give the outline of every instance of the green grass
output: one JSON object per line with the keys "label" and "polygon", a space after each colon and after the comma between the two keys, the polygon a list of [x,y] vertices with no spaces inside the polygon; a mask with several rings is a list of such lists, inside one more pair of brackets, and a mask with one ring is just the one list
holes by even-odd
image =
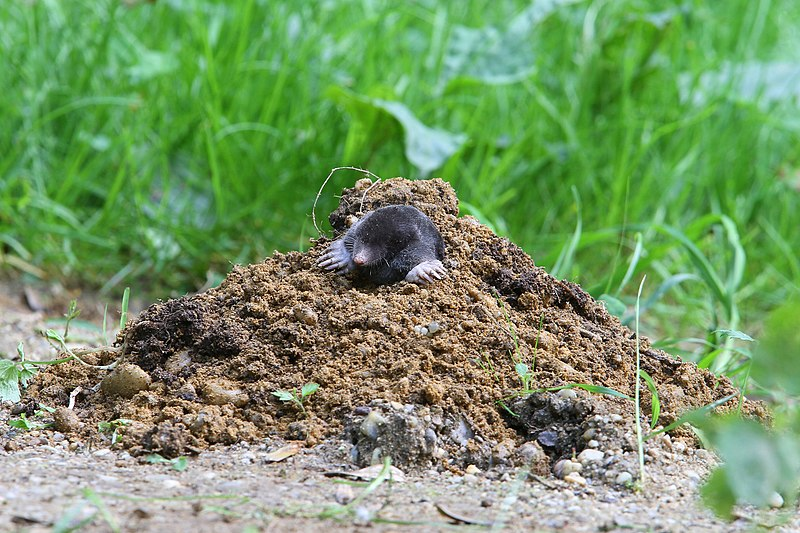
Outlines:
{"label": "green grass", "polygon": [[[709,331],[758,323],[769,309],[799,290],[800,276],[800,197],[796,178],[800,164],[800,117],[788,88],[770,100],[742,93],[739,83],[721,78],[699,99],[699,90],[730,64],[786,62],[800,66],[800,7],[794,0],[664,1],[625,0],[561,2],[531,25],[515,17],[530,5],[526,1],[302,2],[255,0],[234,3],[194,0],[145,2],[44,0],[37,2],[3,2],[0,14],[0,264],[11,271],[55,277],[99,287],[115,298],[127,284],[155,296],[178,294],[219,280],[233,263],[258,261],[273,251],[305,248],[314,232],[309,217],[317,188],[333,166],[362,166],[381,176],[420,177],[419,153],[405,151],[404,136],[414,124],[398,122],[385,102],[400,102],[427,127],[441,130],[452,146],[432,173],[453,183],[465,207],[527,250],[540,264],[584,285],[595,296],[606,293],[631,304],[636,289],[625,282],[646,273],[652,287],[672,283],[643,319],[643,327],[665,337],[705,337]],[[361,176],[339,171],[328,186],[317,210],[323,215],[336,205],[335,191]],[[558,256],[573,236],[579,214],[582,225],[568,263]],[[738,256],[724,219],[730,221],[745,256]]]}

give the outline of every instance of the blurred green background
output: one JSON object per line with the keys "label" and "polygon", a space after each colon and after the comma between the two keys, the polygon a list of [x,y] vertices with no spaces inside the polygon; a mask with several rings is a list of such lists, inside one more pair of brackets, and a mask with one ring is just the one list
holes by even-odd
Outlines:
{"label": "blurred green background", "polygon": [[[463,209],[520,245],[553,274],[579,283],[628,321],[641,276],[647,274],[642,307],[648,332],[664,340],[662,345],[701,361],[737,340],[721,329],[756,331],[768,311],[797,292],[800,281],[800,4],[794,0],[658,1],[471,0],[357,1],[66,0],[2,1],[0,13],[0,267],[14,275],[41,277],[99,288],[112,300],[127,286],[152,297],[176,295],[218,282],[233,264],[258,261],[277,250],[305,249],[315,234],[309,217],[316,192],[332,168],[352,164],[384,177],[442,177],[456,187]],[[362,175],[346,170],[333,175],[316,210],[321,220],[336,205],[336,193]],[[736,370],[733,356],[716,363],[718,369]]]}

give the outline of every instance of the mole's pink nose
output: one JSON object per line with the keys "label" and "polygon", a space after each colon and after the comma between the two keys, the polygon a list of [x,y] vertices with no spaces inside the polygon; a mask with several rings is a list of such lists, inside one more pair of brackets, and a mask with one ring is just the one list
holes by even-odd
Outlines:
{"label": "mole's pink nose", "polygon": [[359,266],[363,265],[367,262],[366,258],[362,255],[361,256],[360,254],[353,257],[353,262]]}

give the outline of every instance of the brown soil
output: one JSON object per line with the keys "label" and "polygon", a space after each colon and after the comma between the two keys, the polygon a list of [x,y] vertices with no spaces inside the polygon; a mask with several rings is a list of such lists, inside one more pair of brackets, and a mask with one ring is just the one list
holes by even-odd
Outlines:
{"label": "brown soil", "polygon": [[[519,250],[470,218],[456,219],[456,198],[445,183],[390,180],[368,191],[364,211],[386,203],[413,203],[431,215],[447,241],[449,278],[425,288],[402,283],[381,287],[363,286],[314,267],[325,240],[306,254],[278,254],[261,264],[236,268],[219,288],[197,295],[154,305],[129,324],[115,349],[100,350],[84,358],[99,365],[124,357],[113,373],[70,363],[39,373],[18,405],[0,404],[0,530],[32,532],[58,530],[107,531],[306,531],[324,526],[328,531],[350,531],[365,525],[376,531],[447,531],[457,525],[517,531],[748,531],[759,526],[787,532],[800,529],[796,507],[770,514],[740,507],[733,523],[719,521],[699,503],[698,487],[717,459],[684,434],[661,435],[645,442],[646,479],[640,492],[630,490],[638,471],[632,402],[574,389],[510,398],[522,386],[512,366],[520,358],[535,369],[532,387],[591,382],[631,394],[635,346],[633,336],[576,285],[552,279]],[[48,346],[32,333],[62,314],[73,293],[0,281],[0,356],[13,357],[21,339],[30,358],[48,358]],[[671,421],[683,410],[732,393],[730,384],[651,348],[643,341],[642,366],[655,378],[664,407],[660,423]],[[387,455],[406,472],[406,480],[363,488],[340,484],[327,475],[377,461]],[[270,394],[314,381],[322,387],[304,402],[308,416]],[[330,219],[339,232],[360,203],[367,184],[360,182]],[[149,464],[143,452],[172,456],[190,453],[187,470],[175,471],[170,464]],[[129,417],[122,444],[111,444],[111,431],[98,431],[97,422]],[[54,422],[55,426],[22,431],[8,424],[25,412],[34,424]],[[102,314],[103,301],[82,293],[80,308]],[[70,331],[82,345],[97,345],[75,325]],[[503,398],[517,416],[510,416],[496,401]],[[30,294],[41,296],[44,306],[32,306]],[[745,404],[749,413],[763,414],[757,404]],[[274,461],[292,439],[281,463]],[[40,403],[56,412],[37,411]]]}
{"label": "brown soil", "polygon": [[[388,204],[414,204],[434,220],[445,241],[448,278],[424,287],[403,282],[385,286],[369,286],[319,269],[315,262],[330,240],[322,238],[306,253],[276,254],[258,265],[236,266],[219,287],[194,295],[151,305],[119,337],[125,363],[110,375],[72,362],[39,374],[25,394],[30,412],[36,404],[66,406],[71,392],[80,387],[75,408],[79,420],[68,431],[96,435],[97,423],[121,418],[133,420],[121,443],[134,453],[157,452],[169,457],[197,452],[212,444],[231,444],[273,436],[305,441],[309,446],[344,434],[355,446],[352,458],[363,465],[389,453],[401,465],[462,468],[471,463],[483,466],[511,461],[503,447],[513,450],[528,439],[548,453],[540,466],[546,472],[556,460],[574,454],[587,445],[581,439],[593,416],[619,413],[625,426],[604,448],[631,448],[632,402],[584,392],[572,395],[535,394],[528,409],[518,399],[511,409],[524,411],[515,419],[497,403],[522,389],[513,361],[524,361],[534,369],[532,387],[540,388],[576,384],[600,385],[633,395],[636,349],[635,335],[577,285],[551,277],[519,248],[470,217],[457,218],[457,196],[442,180],[412,181],[396,178],[373,186],[365,179],[343,192],[339,208],[329,218],[337,233],[345,232],[347,216]],[[729,382],[653,348],[642,338],[641,364],[658,386],[662,425],[674,421],[684,410],[710,403],[736,391]],[[305,401],[306,415],[293,404],[279,402],[272,391],[297,388],[308,382],[319,383],[319,390]],[[108,364],[118,356],[110,350],[87,357],[93,363]],[[746,402],[745,411],[763,415],[758,405]],[[649,413],[649,396],[644,393],[643,411]],[[570,405],[562,410],[556,406],[565,398]]]}

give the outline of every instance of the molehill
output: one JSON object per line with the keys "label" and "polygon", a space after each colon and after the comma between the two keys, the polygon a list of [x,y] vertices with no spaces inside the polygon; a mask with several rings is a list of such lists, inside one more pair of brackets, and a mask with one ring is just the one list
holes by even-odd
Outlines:
{"label": "molehill", "polygon": [[[123,361],[111,373],[69,362],[41,373],[31,382],[23,402],[31,408],[39,403],[60,408],[56,424],[63,431],[98,440],[97,422],[128,418],[120,444],[135,453],[157,452],[168,457],[198,452],[208,446],[271,438],[300,440],[309,445],[334,442],[354,461],[363,465],[390,454],[397,465],[461,469],[471,463],[486,468],[495,465],[533,463],[535,471],[546,472],[558,461],[592,445],[617,454],[633,448],[633,402],[576,389],[513,398],[522,387],[514,362],[525,362],[532,371],[531,388],[578,384],[601,385],[632,396],[635,370],[635,336],[577,285],[551,277],[518,247],[469,216],[458,217],[458,202],[452,187],[442,180],[413,181],[397,178],[373,184],[366,179],[343,191],[339,207],[329,217],[336,234],[346,232],[348,217],[388,204],[414,204],[432,219],[445,239],[447,278],[423,287],[404,282],[384,286],[365,285],[322,270],[315,264],[330,240],[321,237],[308,252],[277,253],[260,264],[235,267],[219,287],[193,295],[151,305],[118,336]],[[668,424],[687,409],[710,403],[736,391],[729,382],[656,349],[641,339],[641,365],[656,382],[661,403],[660,424]],[[297,389],[310,382],[320,384],[317,392],[304,400],[304,411],[273,396],[273,391]],[[91,363],[110,364],[119,354],[101,352],[89,357]],[[72,392],[80,387],[73,410],[64,413]],[[760,406],[746,401],[745,411],[760,414]],[[643,414],[650,413],[650,397],[645,388]]]}

